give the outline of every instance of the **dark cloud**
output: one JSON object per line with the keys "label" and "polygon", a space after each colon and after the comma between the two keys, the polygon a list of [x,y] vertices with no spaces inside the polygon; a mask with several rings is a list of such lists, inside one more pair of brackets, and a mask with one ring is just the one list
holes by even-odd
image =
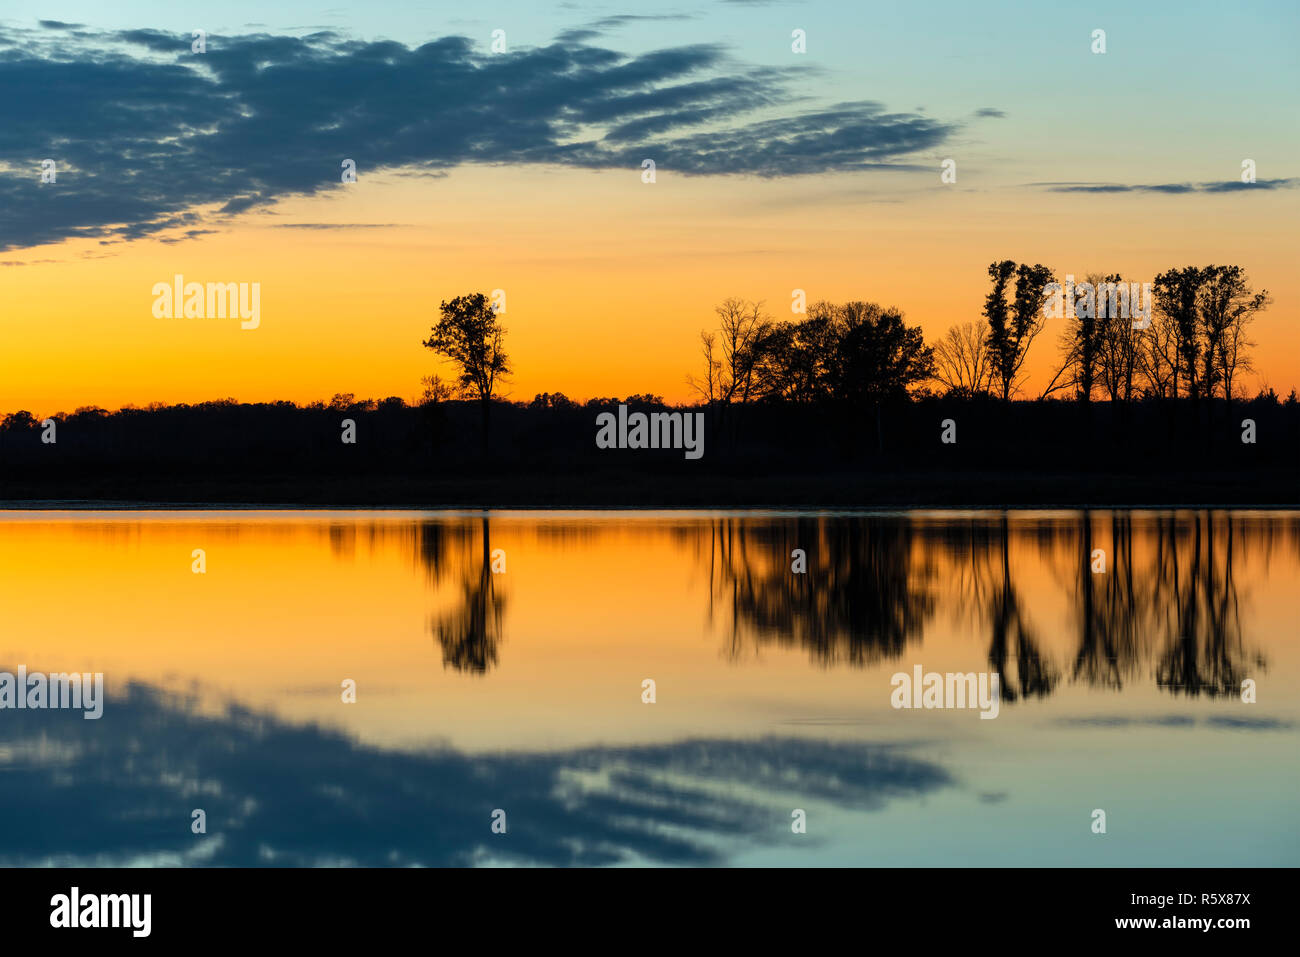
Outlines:
{"label": "dark cloud", "polygon": [[204,229],[192,229],[184,231],[181,235],[175,236],[160,237],[160,241],[167,244],[173,244],[192,239],[198,238],[199,236],[213,234],[219,232],[218,230]]}
{"label": "dark cloud", "polygon": [[1053,192],[1072,193],[1116,193],[1139,192],[1174,194],[1235,192],[1241,190],[1272,190],[1296,188],[1300,183],[1300,178],[1281,178],[1247,183],[1238,181],[1162,184],[1106,184],[1084,183],[1040,183],[1030,184]]}
{"label": "dark cloud", "polygon": [[[191,36],[144,30],[79,35],[0,28],[0,94],[8,105],[0,136],[0,159],[15,169],[0,184],[0,250],[88,236],[109,243],[193,225],[275,203],[286,196],[340,189],[340,161],[353,158],[362,178],[382,169],[437,175],[464,164],[547,164],[638,172],[642,159],[653,158],[660,170],[690,175],[750,174],[770,177],[872,168],[941,143],[956,127],[913,113],[891,113],[873,100],[805,110],[793,86],[806,71],[738,65],[719,45],[697,44],[632,55],[575,41],[492,56],[463,37],[445,37],[414,48],[388,41],[359,41],[326,31],[303,37],[269,35],[207,36],[207,54],[191,54]],[[40,162],[49,157],[59,164],[56,184],[39,184]],[[584,28],[596,31],[634,22],[638,17],[609,17]]]}
{"label": "dark cloud", "polygon": [[1007,115],[1005,111],[992,108],[981,108],[975,112],[975,116],[979,117],[994,118],[1005,118]]}
{"label": "dark cloud", "polygon": [[556,36],[556,42],[565,43],[581,43],[601,37],[601,31],[585,27],[568,29],[562,32]]}
{"label": "dark cloud", "polygon": [[589,28],[600,30],[606,30],[645,21],[682,21],[696,19],[692,14],[622,14],[604,17],[589,24]]}
{"label": "dark cloud", "polygon": [[1200,184],[1199,189],[1205,192],[1216,193],[1258,189],[1272,190],[1281,189],[1291,189],[1300,186],[1300,178],[1280,178],[1276,179],[1257,180],[1253,183],[1245,183],[1238,180]]}
{"label": "dark cloud", "polygon": [[[693,739],[661,744],[478,754],[443,747],[414,752],[374,747],[315,725],[294,723],[236,705],[209,714],[192,699],[136,683],[105,703],[101,720],[86,721],[79,710],[7,711],[0,728],[6,786],[0,790],[0,865],[166,863],[223,866],[301,866],[347,863],[363,866],[464,866],[493,859],[528,865],[598,865],[645,862],[680,865],[725,864],[728,850],[808,841],[789,835],[791,796],[867,813],[958,786],[944,767],[912,754],[910,746],[821,741],[809,738]],[[492,835],[489,828],[492,808],[507,810],[508,839]],[[205,809],[208,831],[200,837],[190,833],[191,808]]]}

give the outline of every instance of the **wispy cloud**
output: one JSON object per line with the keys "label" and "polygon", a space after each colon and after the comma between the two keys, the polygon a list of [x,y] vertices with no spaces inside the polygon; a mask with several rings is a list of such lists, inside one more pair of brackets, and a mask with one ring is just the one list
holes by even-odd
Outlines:
{"label": "wispy cloud", "polygon": [[271,224],[272,228],[319,230],[353,229],[390,228],[395,228],[405,225],[397,223],[344,223],[322,222],[320,223],[277,223]]}
{"label": "wispy cloud", "polygon": [[556,36],[556,43],[584,42],[597,38],[621,27],[632,25],[641,22],[666,22],[691,20],[697,18],[691,14],[625,14],[603,17],[583,25],[566,30]]}
{"label": "wispy cloud", "polygon": [[1253,183],[1234,181],[1191,183],[1149,184],[1067,183],[1032,183],[1028,185],[1045,189],[1052,192],[1073,193],[1115,193],[1138,192],[1174,194],[1199,193],[1217,193],[1258,190],[1267,191],[1300,187],[1300,178],[1292,178],[1259,180]]}

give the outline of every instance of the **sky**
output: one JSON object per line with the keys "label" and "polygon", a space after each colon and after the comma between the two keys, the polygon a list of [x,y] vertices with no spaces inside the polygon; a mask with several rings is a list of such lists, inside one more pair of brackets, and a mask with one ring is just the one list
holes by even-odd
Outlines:
{"label": "sky", "polygon": [[[452,371],[421,345],[445,298],[503,289],[512,400],[559,390],[575,398],[653,393],[684,402],[714,305],[730,295],[762,301],[774,319],[788,319],[793,289],[812,301],[862,299],[898,307],[934,341],[951,325],[979,319],[992,260],[1043,262],[1060,276],[1112,271],[1141,282],[1172,266],[1238,263],[1275,300],[1253,327],[1256,369],[1245,388],[1300,389],[1300,320],[1295,274],[1300,188],[1300,15],[1292,3],[1200,4],[927,4],[704,2],[656,5],[372,2],[345,7],[306,3],[0,2],[0,411],[51,412],[214,399],[315,401],[335,395],[419,397],[421,376]],[[186,282],[259,283],[261,316],[252,330],[229,318],[156,318],[153,287],[180,274]],[[1055,371],[1057,329],[1050,324],[1030,352],[1028,393],[1037,394]],[[342,160],[355,160],[357,182],[341,183]],[[41,183],[43,159],[55,160],[55,182]],[[1241,183],[1244,160],[1255,161],[1256,183]],[[947,159],[956,163],[956,183],[939,178]],[[655,182],[643,182],[643,160],[655,160]],[[792,51],[792,31],[806,36],[806,53]],[[1105,30],[1106,53],[1092,52],[1097,29]],[[207,50],[191,50],[201,28]]]}

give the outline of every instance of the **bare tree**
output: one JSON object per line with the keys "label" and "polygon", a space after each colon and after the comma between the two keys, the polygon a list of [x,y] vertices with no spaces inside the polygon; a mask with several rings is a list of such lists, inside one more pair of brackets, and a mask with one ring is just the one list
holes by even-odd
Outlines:
{"label": "bare tree", "polygon": [[687,374],[687,383],[705,402],[711,404],[720,400],[723,389],[722,387],[723,369],[721,361],[717,358],[717,337],[715,333],[701,331],[700,335],[702,356],[705,364],[705,374],[701,377]]}
{"label": "bare tree", "polygon": [[1092,292],[1075,299],[1079,285],[1068,291],[1071,300],[1064,314],[1066,324],[1058,339],[1062,352],[1062,364],[1039,398],[1045,397],[1060,389],[1071,388],[1077,400],[1086,403],[1090,402],[1102,369],[1103,320],[1098,317],[1105,312],[1105,301],[1098,298],[1097,289],[1104,281],[1100,274],[1090,274],[1082,281]]}
{"label": "bare tree", "polygon": [[1176,322],[1165,310],[1154,310],[1148,328],[1136,331],[1135,371],[1145,383],[1146,395],[1161,398],[1177,397],[1177,373],[1179,361],[1178,338],[1178,327]]}
{"label": "bare tree", "polygon": [[951,326],[945,334],[934,346],[935,370],[934,379],[946,388],[950,394],[968,397],[988,393],[993,385],[994,371],[987,347],[987,331],[981,323],[971,321],[963,324]]}
{"label": "bare tree", "polygon": [[420,405],[438,404],[449,400],[453,393],[452,386],[436,375],[426,376],[421,378],[422,390]]}
{"label": "bare tree", "polygon": [[771,328],[771,319],[762,312],[762,303],[730,297],[714,309],[720,320],[717,333],[701,333],[702,349],[706,366],[704,378],[687,377],[691,387],[707,401],[725,404],[748,402],[754,393],[756,368],[762,356],[762,344]]}
{"label": "bare tree", "polygon": [[1137,304],[1129,301],[1127,310],[1119,308],[1129,297],[1118,297],[1113,290],[1127,286],[1119,274],[1105,276],[1088,275],[1087,281],[1093,284],[1096,301],[1096,312],[1098,379],[1112,402],[1131,401],[1137,360],[1138,339],[1133,328],[1132,316],[1137,310]]}
{"label": "bare tree", "polygon": [[1257,344],[1247,336],[1247,325],[1255,318],[1254,311],[1248,312],[1243,311],[1234,315],[1227,326],[1223,337],[1220,361],[1220,373],[1224,388],[1225,398],[1232,399],[1237,391],[1234,381],[1239,372],[1254,372],[1254,365],[1248,351]]}

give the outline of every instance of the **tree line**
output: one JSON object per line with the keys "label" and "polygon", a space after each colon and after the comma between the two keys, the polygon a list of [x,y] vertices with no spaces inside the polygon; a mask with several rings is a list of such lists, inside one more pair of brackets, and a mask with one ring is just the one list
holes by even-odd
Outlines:
{"label": "tree line", "polygon": [[990,286],[980,319],[952,325],[936,342],[926,344],[920,327],[907,324],[901,310],[869,302],[813,303],[801,318],[775,322],[759,302],[730,297],[715,308],[717,327],[701,333],[702,373],[688,376],[688,384],[703,403],[724,406],[766,401],[851,403],[927,395],[961,398],[1066,398],[1085,403],[1096,400],[1243,398],[1242,375],[1253,370],[1250,325],[1271,301],[1266,291],[1255,292],[1240,266],[1182,267],[1160,273],[1151,284],[1150,321],[1134,322],[1135,310],[1119,310],[1096,290],[1126,282],[1120,275],[1091,274],[1083,279],[1058,337],[1059,355],[1052,378],[1040,395],[1025,395],[1025,365],[1032,346],[1049,323],[1046,307],[1057,279],[1047,266],[1003,260],[989,265]]}
{"label": "tree line", "polygon": [[[416,403],[394,395],[377,401],[344,393],[311,404],[214,402],[124,408],[114,413],[92,406],[43,417],[21,410],[0,418],[0,498],[124,496],[125,492],[210,501],[306,500],[301,475],[317,477],[319,500],[426,502],[431,481],[442,483],[447,500],[596,501],[619,503],[861,502],[1107,501],[1292,502],[1300,453],[1300,402],[1294,389],[1284,402],[1269,388],[1245,402],[1242,376],[1252,368],[1251,325],[1269,301],[1236,266],[1184,267],[1163,272],[1151,283],[1150,318],[1137,322],[1079,298],[1073,315],[1049,319],[1043,308],[1055,278],[1047,267],[1005,261],[992,263],[981,320],[959,323],[933,343],[897,309],[867,302],[813,303],[791,321],[775,322],[758,302],[732,298],[717,306],[718,326],[700,336],[702,367],[689,381],[711,420],[706,465],[657,452],[600,449],[593,439],[594,415],[625,403],[632,412],[665,410],[675,405],[653,394],[573,400],[559,392],[540,393],[530,401],[504,401],[500,390],[512,371],[502,319],[482,293],[446,301],[424,344],[456,367],[449,380],[430,374]],[[1056,331],[1059,349],[1051,380],[1041,393],[1026,394],[1024,363],[1047,327]],[[1100,483],[1089,477],[1105,473],[1146,476],[1124,483]],[[1095,287],[1120,277],[1084,277]],[[549,476],[541,485],[525,478],[524,472]]]}
{"label": "tree line", "polygon": [[[686,376],[692,392],[703,404],[722,407],[762,402],[855,404],[911,397],[1042,399],[1058,395],[1083,403],[1097,400],[1245,398],[1241,377],[1254,370],[1250,326],[1271,301],[1267,291],[1253,291],[1244,268],[1235,265],[1173,268],[1154,277],[1150,321],[1139,325],[1110,307],[1095,291],[1109,284],[1125,284],[1120,274],[1089,274],[1076,288],[1082,290],[1058,336],[1059,358],[1047,387],[1038,396],[1026,395],[1024,368],[1030,349],[1049,322],[1044,308],[1057,281],[1049,267],[1002,260],[988,266],[991,285],[979,319],[955,324],[933,343],[926,343],[921,327],[907,324],[902,310],[865,301],[813,302],[800,319],[775,321],[758,302],[732,296],[715,307],[717,327],[700,332],[702,372]],[[438,405],[454,398],[479,404],[486,445],[493,405],[513,369],[505,348],[505,329],[487,295],[474,293],[441,302],[439,319],[421,344],[454,365],[453,377],[425,376],[418,406]],[[648,394],[627,399],[595,398],[580,404],[557,392],[538,394],[527,406],[533,410],[605,406],[623,401],[662,406],[663,398]],[[337,394],[327,403],[314,403],[304,408],[365,411],[406,407],[401,397],[358,401],[352,394]],[[0,419],[0,431],[32,432],[40,423],[31,412],[22,409]],[[83,407],[54,419],[97,418],[109,414],[97,407]],[[166,408],[162,403],[150,403],[151,412]]]}

